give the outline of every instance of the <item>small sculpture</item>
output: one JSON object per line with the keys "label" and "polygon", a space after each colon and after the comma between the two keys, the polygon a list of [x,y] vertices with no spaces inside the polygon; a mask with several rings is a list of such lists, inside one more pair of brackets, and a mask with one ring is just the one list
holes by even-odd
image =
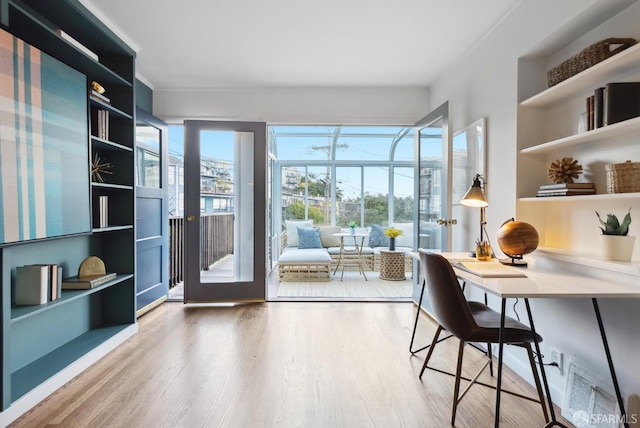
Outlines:
{"label": "small sculpture", "polygon": [[583,167],[577,161],[570,157],[563,157],[562,160],[558,159],[552,162],[548,170],[548,174],[551,180],[555,183],[573,183],[583,171]]}

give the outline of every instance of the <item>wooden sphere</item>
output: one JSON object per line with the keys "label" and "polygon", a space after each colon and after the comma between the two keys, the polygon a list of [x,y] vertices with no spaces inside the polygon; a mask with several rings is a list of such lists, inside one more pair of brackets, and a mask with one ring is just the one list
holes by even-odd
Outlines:
{"label": "wooden sphere", "polygon": [[509,257],[518,257],[533,252],[537,247],[539,243],[539,237],[535,228],[531,225],[527,223],[518,221],[509,221],[500,228],[497,235],[497,242],[502,252]]}

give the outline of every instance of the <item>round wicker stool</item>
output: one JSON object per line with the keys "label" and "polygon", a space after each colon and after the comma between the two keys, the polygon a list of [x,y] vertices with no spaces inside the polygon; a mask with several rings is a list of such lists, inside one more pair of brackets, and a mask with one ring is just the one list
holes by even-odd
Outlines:
{"label": "round wicker stool", "polygon": [[387,280],[398,281],[405,280],[405,252],[403,251],[380,250],[380,279]]}

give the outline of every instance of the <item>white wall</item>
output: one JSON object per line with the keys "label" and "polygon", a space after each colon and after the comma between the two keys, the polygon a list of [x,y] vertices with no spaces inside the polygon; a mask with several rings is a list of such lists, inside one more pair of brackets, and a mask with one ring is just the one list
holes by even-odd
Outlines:
{"label": "white wall", "polygon": [[[515,179],[516,175],[517,97],[517,67],[519,58],[544,49],[549,52],[556,50],[559,42],[566,44],[584,33],[596,23],[602,22],[622,7],[621,2],[570,0],[521,1],[508,16],[461,61],[431,88],[431,105],[436,106],[449,99],[451,116],[454,130],[482,116],[487,117],[487,177],[489,206],[487,210],[489,237],[495,237],[497,230],[504,220],[515,215],[516,201]],[[544,338],[542,352],[548,356],[551,346],[564,353],[565,367],[570,358],[575,358],[606,381],[610,378],[591,303],[587,299],[571,301],[541,299],[531,302],[537,329]],[[637,301],[607,300],[600,303],[623,395],[627,397],[640,393],[640,343],[638,336],[640,317]],[[508,364],[525,378],[530,379],[530,370],[523,354],[518,350],[508,350]],[[561,376],[549,369],[553,400],[562,405],[566,376]],[[636,3],[631,7],[636,19],[618,20],[637,24],[640,13],[640,4]],[[525,306],[521,302],[517,305],[519,316],[526,317]],[[499,309],[499,301],[493,300],[492,306]],[[595,224],[589,223],[585,227],[594,228]],[[474,293],[473,298],[481,299],[480,295]]]}
{"label": "white wall", "polygon": [[294,124],[411,125],[429,112],[428,88],[424,87],[399,87],[397,88],[295,88],[256,90],[235,90],[181,91],[161,89],[154,89],[154,114],[170,123],[182,122],[184,118],[244,121],[264,121],[271,124]]}

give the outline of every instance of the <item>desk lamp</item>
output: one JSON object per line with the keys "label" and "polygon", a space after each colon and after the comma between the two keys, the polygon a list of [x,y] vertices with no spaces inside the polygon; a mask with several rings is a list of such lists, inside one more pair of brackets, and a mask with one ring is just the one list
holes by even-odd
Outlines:
{"label": "desk lamp", "polygon": [[488,205],[483,192],[483,187],[486,187],[486,179],[481,175],[476,173],[471,187],[463,197],[460,202],[463,205],[471,207],[480,207],[480,236],[479,243],[484,243],[484,231],[486,224],[486,214],[485,209]]}

